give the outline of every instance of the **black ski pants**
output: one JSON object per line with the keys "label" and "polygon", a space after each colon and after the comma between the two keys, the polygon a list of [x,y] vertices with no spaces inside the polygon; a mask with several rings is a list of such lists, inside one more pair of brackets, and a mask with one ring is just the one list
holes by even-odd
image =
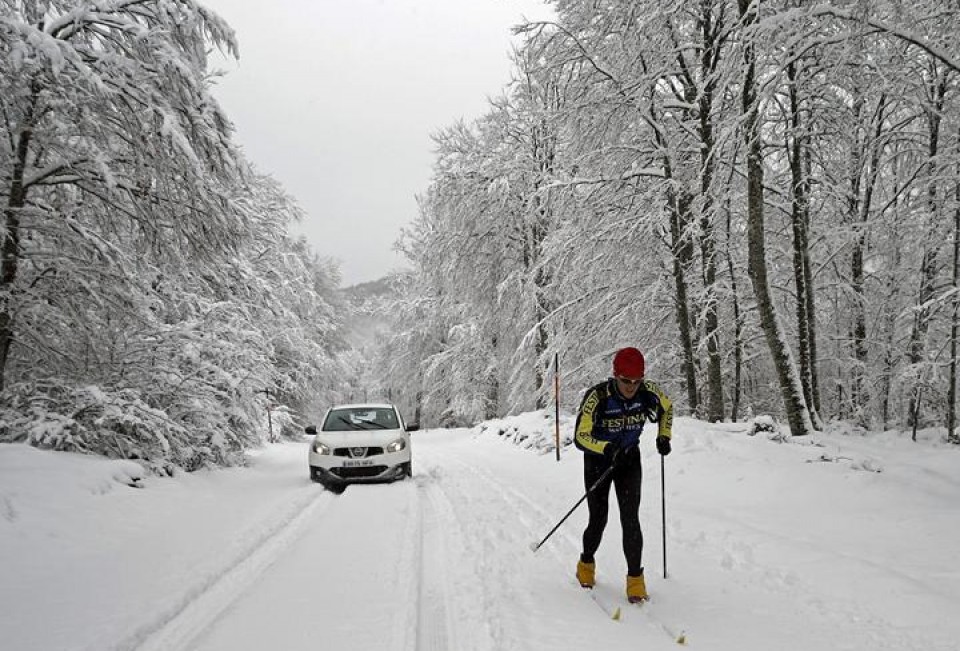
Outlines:
{"label": "black ski pants", "polygon": [[[608,518],[610,486],[614,486],[618,504],[623,537],[622,543],[629,576],[639,576],[642,572],[643,537],[639,519],[639,508],[641,497],[642,466],[639,454],[628,462],[618,465],[607,479],[600,483],[594,491],[588,495],[589,522],[583,534],[583,552],[581,558],[584,562],[593,562],[595,552],[599,547]],[[584,454],[584,480],[587,491],[609,467],[607,460],[601,455]]]}

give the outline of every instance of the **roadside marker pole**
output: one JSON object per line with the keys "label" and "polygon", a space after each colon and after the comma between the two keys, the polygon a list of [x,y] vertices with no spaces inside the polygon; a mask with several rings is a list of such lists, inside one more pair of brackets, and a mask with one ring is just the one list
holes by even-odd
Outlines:
{"label": "roadside marker pole", "polygon": [[559,410],[559,403],[560,399],[559,390],[559,357],[558,353],[555,353],[554,363],[555,373],[554,379],[555,397],[555,438],[556,460],[560,461],[560,431],[559,419],[560,415]]}

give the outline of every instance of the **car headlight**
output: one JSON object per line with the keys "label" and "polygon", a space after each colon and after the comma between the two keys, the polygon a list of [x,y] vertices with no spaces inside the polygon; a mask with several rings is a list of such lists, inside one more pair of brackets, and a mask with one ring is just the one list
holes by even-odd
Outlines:
{"label": "car headlight", "polygon": [[314,440],[312,447],[312,451],[317,454],[326,455],[332,453],[331,448],[318,440]]}
{"label": "car headlight", "polygon": [[384,448],[387,453],[393,453],[398,452],[406,448],[406,441],[402,438],[398,438],[400,439],[395,440],[390,443]]}

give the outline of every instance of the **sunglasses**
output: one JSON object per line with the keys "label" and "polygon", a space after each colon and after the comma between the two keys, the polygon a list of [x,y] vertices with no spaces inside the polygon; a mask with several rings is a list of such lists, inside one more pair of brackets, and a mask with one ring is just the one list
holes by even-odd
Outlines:
{"label": "sunglasses", "polygon": [[619,376],[615,378],[620,382],[628,386],[636,386],[643,382],[643,379],[630,379]]}

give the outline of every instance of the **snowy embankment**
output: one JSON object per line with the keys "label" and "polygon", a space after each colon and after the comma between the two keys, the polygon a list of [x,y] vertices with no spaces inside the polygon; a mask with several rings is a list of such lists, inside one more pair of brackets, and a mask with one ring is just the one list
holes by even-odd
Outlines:
{"label": "snowy embankment", "polygon": [[[136,464],[32,449],[21,445],[0,445],[0,638],[3,648],[19,651],[141,649],[257,649],[359,648],[398,649],[668,649],[682,632],[691,647],[706,649],[907,649],[945,651],[960,645],[960,620],[953,615],[960,593],[956,540],[960,539],[960,451],[927,438],[917,443],[891,433],[860,436],[834,432],[803,440],[773,441],[767,433],[748,437],[745,426],[677,420],[674,453],[666,459],[668,580],[662,579],[660,464],[649,435],[642,440],[646,472],[642,510],[650,605],[628,608],[622,596],[624,567],[615,506],[598,557],[598,593],[605,603],[623,605],[624,620],[612,623],[571,580],[586,512],[580,508],[536,555],[529,550],[582,494],[579,453],[565,445],[559,463],[554,460],[552,420],[541,412],[487,423],[471,430],[432,430],[414,434],[414,481],[382,486],[354,486],[338,497],[307,481],[306,442],[277,444],[251,455],[249,467],[159,478],[144,475]],[[569,442],[570,417],[561,426]]]}

